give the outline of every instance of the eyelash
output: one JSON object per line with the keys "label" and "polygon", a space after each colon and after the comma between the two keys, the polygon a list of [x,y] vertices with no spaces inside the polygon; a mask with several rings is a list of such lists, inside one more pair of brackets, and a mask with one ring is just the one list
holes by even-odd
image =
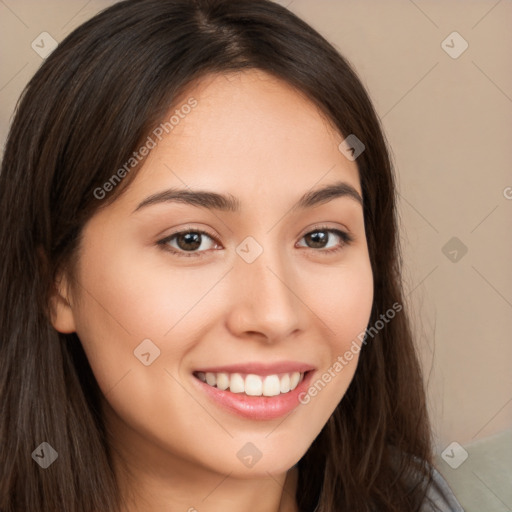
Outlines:
{"label": "eyelash", "polygon": [[[207,236],[212,239],[215,243],[219,243],[215,237],[203,230],[190,228],[185,230],[176,232],[157,242],[157,244],[164,250],[180,257],[203,257],[206,251],[192,252],[179,251],[172,248],[167,243],[179,235],[184,235],[190,233],[194,233]],[[343,249],[346,245],[350,245],[354,240],[351,234],[344,231],[324,226],[317,226],[312,230],[305,234],[302,238],[313,233],[320,232],[326,232],[336,234],[343,242],[335,248],[327,249],[321,249],[307,248],[313,251],[325,254],[333,254],[338,252]]]}

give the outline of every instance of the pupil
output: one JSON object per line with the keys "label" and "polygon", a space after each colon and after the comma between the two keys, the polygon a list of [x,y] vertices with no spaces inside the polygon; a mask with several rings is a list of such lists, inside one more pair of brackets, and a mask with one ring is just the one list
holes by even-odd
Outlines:
{"label": "pupil", "polygon": [[[186,250],[197,249],[201,245],[200,238],[201,235],[198,233],[186,233],[178,237],[178,244],[180,248]],[[180,242],[184,240],[184,247]],[[189,245],[192,244],[192,247]]]}
{"label": "pupil", "polygon": [[324,232],[317,231],[319,232],[313,232],[315,233],[309,235],[310,239],[312,239],[314,247],[323,247],[323,246],[327,240],[327,234]]}

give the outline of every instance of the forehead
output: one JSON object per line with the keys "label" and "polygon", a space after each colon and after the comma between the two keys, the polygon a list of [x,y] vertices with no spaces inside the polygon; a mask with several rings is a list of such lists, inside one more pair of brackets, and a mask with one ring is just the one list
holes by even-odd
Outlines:
{"label": "forehead", "polygon": [[155,193],[166,187],[199,188],[231,193],[243,202],[257,197],[275,201],[290,196],[302,195],[306,190],[320,184],[342,180],[350,184],[361,193],[357,164],[345,158],[338,148],[343,138],[314,103],[287,83],[260,70],[250,70],[238,73],[209,75],[197,82],[182,95],[162,121],[160,132],[150,134],[155,144],[127,193],[127,199],[132,205],[145,194]]}

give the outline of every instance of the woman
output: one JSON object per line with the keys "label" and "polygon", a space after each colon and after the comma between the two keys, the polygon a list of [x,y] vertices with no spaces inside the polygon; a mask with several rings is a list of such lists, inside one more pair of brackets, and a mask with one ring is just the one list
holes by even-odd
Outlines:
{"label": "woman", "polygon": [[368,95],[348,63],[318,33],[280,5],[264,0],[127,0],[107,9],[71,33],[45,62],[25,89],[10,131],[0,177],[1,244],[1,446],[0,510],[7,512],[31,510],[76,512],[181,510],[322,511],[462,511],[433,465],[429,426],[420,371],[403,302],[393,176],[385,141]]}

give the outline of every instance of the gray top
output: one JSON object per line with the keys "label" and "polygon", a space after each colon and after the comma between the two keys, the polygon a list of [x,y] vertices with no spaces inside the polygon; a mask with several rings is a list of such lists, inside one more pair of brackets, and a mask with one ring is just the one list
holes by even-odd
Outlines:
{"label": "gray top", "polygon": [[438,471],[434,468],[432,468],[433,476],[433,481],[426,496],[433,502],[430,504],[428,499],[422,506],[419,512],[464,512],[464,510],[449,487],[446,481]]}
{"label": "gray top", "polygon": [[[432,473],[432,482],[428,490],[425,500],[422,505],[419,512],[465,512],[453,493],[445,479],[442,476],[435,467],[431,467]],[[318,506],[317,506],[313,512],[317,512]]]}

